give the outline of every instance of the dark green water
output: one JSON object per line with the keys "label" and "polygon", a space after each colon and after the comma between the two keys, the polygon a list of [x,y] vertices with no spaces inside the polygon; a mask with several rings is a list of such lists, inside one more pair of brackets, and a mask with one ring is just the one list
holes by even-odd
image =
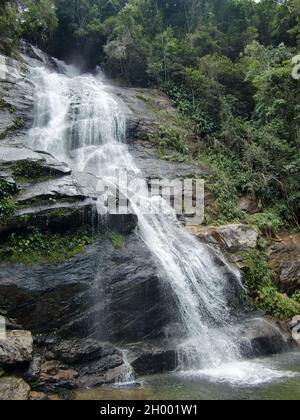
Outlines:
{"label": "dark green water", "polygon": [[79,392],[76,399],[93,400],[216,400],[300,400],[300,352],[285,354],[270,358],[231,364],[216,369],[182,374],[175,373],[148,377],[143,378],[143,386],[139,388],[128,388],[123,389],[111,387],[103,387],[99,389]]}

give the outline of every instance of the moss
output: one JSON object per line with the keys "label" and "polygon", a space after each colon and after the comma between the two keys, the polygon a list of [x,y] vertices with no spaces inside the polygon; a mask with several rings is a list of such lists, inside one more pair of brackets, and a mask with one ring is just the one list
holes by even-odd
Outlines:
{"label": "moss", "polygon": [[125,240],[123,236],[119,233],[117,232],[113,232],[110,234],[110,238],[111,242],[115,249],[122,249],[126,247]]}
{"label": "moss", "polygon": [[14,124],[16,128],[23,128],[25,126],[25,122],[23,117],[21,116],[17,116],[19,117],[16,117]]}
{"label": "moss", "polygon": [[2,96],[0,96],[0,110],[4,109],[5,107],[5,103]]}
{"label": "moss", "polygon": [[41,162],[35,161],[23,160],[25,161],[20,161],[13,164],[11,168],[13,175],[20,183],[33,182],[42,182],[47,180],[51,176],[50,171],[48,168],[42,166]]}
{"label": "moss", "polygon": [[273,274],[268,264],[266,254],[261,250],[257,250],[248,252],[246,262],[246,285],[249,291],[249,295],[253,299],[253,303],[261,309],[265,311],[272,316],[279,319],[289,319],[300,313],[300,303],[297,299],[297,296],[291,298],[286,295],[279,293],[273,281]]}
{"label": "moss", "polygon": [[50,232],[40,232],[37,228],[33,227],[23,234],[12,234],[5,243],[0,244],[0,260],[10,264],[21,263],[28,265],[43,263],[56,264],[75,256],[84,252],[87,245],[95,241],[96,237],[90,228],[86,227],[76,230],[69,231],[62,234],[54,234]]}
{"label": "moss", "polygon": [[16,208],[16,206],[15,202],[13,198],[13,192],[14,194],[13,188],[10,184],[3,180],[0,180],[0,224],[5,224],[9,219],[15,212]]}

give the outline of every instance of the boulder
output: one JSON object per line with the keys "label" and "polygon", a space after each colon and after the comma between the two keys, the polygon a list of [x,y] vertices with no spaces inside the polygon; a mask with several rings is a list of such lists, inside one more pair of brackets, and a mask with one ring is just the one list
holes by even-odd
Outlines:
{"label": "boulder", "polygon": [[251,318],[244,321],[237,327],[234,333],[236,334],[236,341],[240,346],[243,357],[252,358],[277,354],[293,350],[295,348],[290,331],[281,323],[274,321],[274,319],[270,317],[258,317],[256,318]]}
{"label": "boulder", "polygon": [[175,349],[170,349],[158,347],[149,343],[139,343],[128,346],[128,358],[134,371],[138,375],[149,375],[166,372],[170,372],[175,370],[177,366],[177,353]]}
{"label": "boulder", "polygon": [[242,196],[238,204],[238,210],[241,211],[252,214],[258,213],[259,211],[257,200],[251,195],[249,194]]}
{"label": "boulder", "polygon": [[299,347],[300,349],[300,315],[296,316],[295,316],[291,322],[290,321],[289,327],[292,333],[292,337],[298,348]]}
{"label": "boulder", "polygon": [[97,374],[105,372],[109,370],[110,369],[123,365],[123,358],[121,354],[117,352],[115,352],[115,353],[107,355],[83,366],[80,371],[81,376],[82,375],[86,375]]}
{"label": "boulder", "polygon": [[33,348],[33,341],[32,337],[31,332],[27,331],[8,331],[5,336],[0,339],[0,365],[15,365],[21,363],[30,362],[32,358]]}
{"label": "boulder", "polygon": [[290,296],[300,289],[300,236],[299,234],[283,236],[277,243],[273,244],[269,250],[269,265],[275,275],[274,281],[281,292],[289,295]]}
{"label": "boulder", "polygon": [[0,379],[0,400],[9,400],[13,401],[28,400],[30,393],[30,387],[23,379],[14,377],[4,377]]}
{"label": "boulder", "polygon": [[259,236],[259,232],[257,228],[253,226],[249,225],[239,224],[232,224],[218,227],[212,227],[192,226],[186,227],[190,232],[196,236],[203,242],[214,245],[218,245],[224,250],[228,252],[245,251],[256,248]]}

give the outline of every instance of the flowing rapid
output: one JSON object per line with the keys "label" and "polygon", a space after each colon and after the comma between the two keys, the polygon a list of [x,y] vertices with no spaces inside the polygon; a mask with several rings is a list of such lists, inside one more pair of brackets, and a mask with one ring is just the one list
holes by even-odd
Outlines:
{"label": "flowing rapid", "polygon": [[[242,358],[232,327],[232,318],[228,293],[228,280],[224,274],[224,265],[215,261],[222,258],[207,246],[200,243],[179,224],[175,212],[170,207],[161,214],[148,214],[149,205],[156,206],[170,206],[159,198],[152,198],[153,202],[149,204],[148,187],[145,179],[138,195],[139,207],[135,201],[131,203],[134,210],[138,217],[138,234],[154,256],[160,271],[162,282],[167,282],[173,293],[184,329],[182,342],[178,346],[179,367],[181,371],[194,371],[212,369],[213,375],[220,366],[229,365]],[[76,171],[88,172],[113,184],[117,183],[116,171],[125,169],[138,178],[141,174],[125,143],[126,119],[117,99],[109,92],[102,75],[78,75],[73,67],[59,63],[62,69],[61,73],[48,69],[46,65],[32,68],[32,80],[35,86],[35,116],[34,125],[30,133],[30,142],[33,149],[48,152],[61,161],[67,162]],[[231,272],[237,294],[243,288],[239,276],[227,265],[226,270]]]}

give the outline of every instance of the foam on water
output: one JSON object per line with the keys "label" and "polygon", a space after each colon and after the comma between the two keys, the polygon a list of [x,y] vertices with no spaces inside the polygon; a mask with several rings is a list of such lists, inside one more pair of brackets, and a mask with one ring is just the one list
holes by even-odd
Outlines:
{"label": "foam on water", "polygon": [[299,374],[291,371],[282,370],[272,366],[269,360],[262,359],[264,360],[240,361],[222,364],[218,367],[199,370],[181,371],[179,375],[186,378],[193,379],[207,380],[211,382],[228,384],[233,386],[244,387],[254,387],[275,382],[278,382],[293,378]]}

